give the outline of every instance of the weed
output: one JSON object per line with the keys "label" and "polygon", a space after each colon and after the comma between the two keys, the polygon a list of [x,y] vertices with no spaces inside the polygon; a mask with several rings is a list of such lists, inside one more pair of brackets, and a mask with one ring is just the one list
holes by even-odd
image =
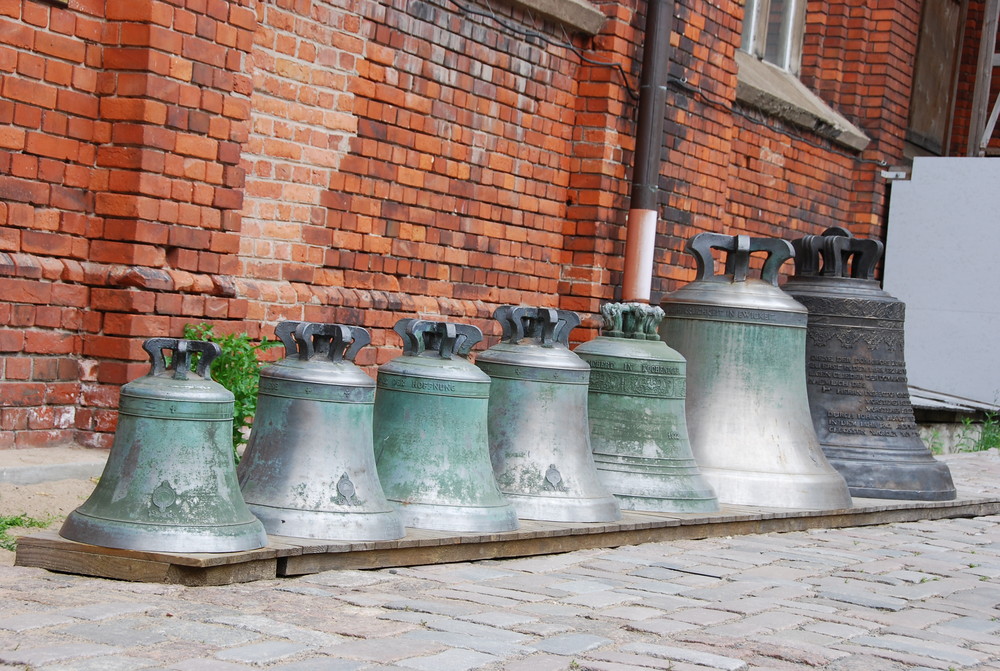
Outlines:
{"label": "weed", "polygon": [[960,452],[978,452],[1000,447],[1000,411],[985,411],[983,422],[976,422],[968,417],[962,418],[962,426],[959,432],[956,444]]}
{"label": "weed", "polygon": [[11,551],[15,550],[16,544],[16,539],[8,535],[8,530],[12,528],[45,528],[52,520],[41,520],[30,517],[22,513],[21,515],[9,516],[0,516],[0,548]]}
{"label": "weed", "polygon": [[239,462],[238,448],[245,443],[256,409],[261,363],[258,357],[260,353],[282,343],[265,338],[259,343],[253,343],[247,333],[217,335],[210,324],[203,323],[197,325],[189,324],[184,327],[184,335],[185,339],[213,342],[219,345],[223,352],[211,363],[211,374],[213,379],[235,395],[233,432],[234,460]]}
{"label": "weed", "polygon": [[933,455],[940,455],[944,453],[944,440],[939,429],[935,429],[928,434],[924,436],[924,442]]}

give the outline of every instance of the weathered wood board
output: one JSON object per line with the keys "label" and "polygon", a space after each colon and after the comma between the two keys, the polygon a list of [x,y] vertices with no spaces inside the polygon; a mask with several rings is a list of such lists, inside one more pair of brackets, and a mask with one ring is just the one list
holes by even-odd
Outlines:
{"label": "weathered wood board", "polygon": [[931,502],[854,499],[854,508],[838,510],[810,511],[724,505],[718,513],[700,514],[625,512],[620,522],[591,524],[521,520],[520,530],[491,534],[460,533],[410,529],[402,540],[367,542],[339,542],[271,536],[267,547],[245,552],[210,554],[186,554],[145,552],[99,547],[62,539],[53,529],[19,539],[15,564],[68,573],[133,581],[196,585],[219,585],[320,572],[335,569],[368,569],[525,556],[673,540],[870,525],[930,519],[983,516],[1000,513],[1000,499],[960,494],[955,501]]}

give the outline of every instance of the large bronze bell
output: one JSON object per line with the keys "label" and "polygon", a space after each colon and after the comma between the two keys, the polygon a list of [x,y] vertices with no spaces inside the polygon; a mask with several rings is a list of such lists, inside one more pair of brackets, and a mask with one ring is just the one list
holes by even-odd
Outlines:
{"label": "large bronze bell", "polygon": [[[71,540],[101,546],[151,552],[203,553],[232,552],[261,548],[268,543],[263,525],[249,512],[238,487],[233,456],[232,432],[234,405],[233,394],[208,377],[210,362],[222,352],[215,343],[152,337],[142,345],[153,361],[150,373],[123,386],[120,393],[118,427],[105,469],[92,495],[66,518],[59,535]],[[201,356],[192,372],[192,355],[199,352]],[[169,365],[165,362],[164,349],[173,352]]]}
{"label": "large bronze bell", "polygon": [[853,496],[894,499],[951,500],[957,495],[948,466],[935,460],[919,437],[909,396],[903,344],[905,305],[881,289],[873,274],[884,250],[881,241],[853,238],[847,230],[833,226],[821,236],[808,236],[794,241],[796,273],[783,288],[808,309],[807,366],[808,393],[814,426],[827,459],[845,478]]}
{"label": "large bronze bell", "polygon": [[[686,410],[691,447],[699,467],[722,503],[800,509],[838,509],[851,507],[851,499],[844,478],[826,461],[814,431],[808,405],[805,375],[806,309],[777,287],[778,268],[794,253],[788,241],[702,233],[689,240],[687,249],[697,260],[697,279],[665,297],[661,303],[666,315],[660,335],[686,358],[688,366]],[[760,279],[748,277],[751,252],[766,253]],[[712,249],[726,252],[725,274],[716,275]]]}
{"label": "large bronze bell", "polygon": [[489,403],[489,434],[491,458],[499,487],[515,506],[521,518],[569,522],[601,522],[618,520],[621,516],[619,505],[598,478],[590,443],[587,410],[587,397],[590,369],[586,362],[568,349],[568,333],[581,322],[574,312],[530,307],[502,306],[493,313],[504,331],[501,341],[478,356],[476,363],[492,380]]}
{"label": "large bronze bell", "polygon": [[685,411],[686,362],[683,357],[660,340],[657,330],[664,314],[661,308],[639,303],[608,303],[601,307],[604,324],[602,335],[577,347],[574,352],[591,366],[588,401],[590,437],[599,479],[615,496],[623,509],[657,512],[711,512],[719,509],[715,494],[698,469],[689,444]]}
{"label": "large bronze bell", "polygon": [[249,507],[272,535],[339,540],[391,540],[405,536],[401,519],[385,497],[376,471],[372,429],[375,382],[352,362],[359,350],[370,342],[370,336],[364,328],[343,325],[285,321],[278,325],[275,332],[285,344],[287,357],[261,371],[257,410],[247,448],[237,470],[242,493]]}
{"label": "large bronze bell", "polygon": [[415,319],[402,319],[393,328],[403,341],[403,354],[379,367],[374,414],[375,450],[379,475],[387,498],[394,503],[407,527],[453,531],[490,533],[518,529],[516,511],[498,490],[490,464],[487,425],[490,379],[465,358],[473,346],[482,339],[482,333],[475,326]]}

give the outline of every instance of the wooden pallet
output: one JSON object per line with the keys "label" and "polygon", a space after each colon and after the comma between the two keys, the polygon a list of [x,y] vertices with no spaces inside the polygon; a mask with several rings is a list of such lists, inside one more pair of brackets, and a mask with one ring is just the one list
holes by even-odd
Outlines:
{"label": "wooden pallet", "polygon": [[211,554],[184,554],[112,549],[62,539],[53,529],[19,539],[14,564],[61,572],[123,580],[194,585],[218,585],[305,574],[335,569],[368,569],[538,555],[651,542],[827,528],[837,528],[933,519],[985,516],[1000,513],[1000,498],[961,494],[955,501],[931,502],[854,499],[853,509],[809,511],[724,505],[719,512],[710,514],[646,513],[624,511],[622,520],[613,523],[577,524],[522,520],[520,530],[493,534],[461,533],[409,529],[402,540],[369,542],[337,542],[270,536],[266,548],[242,552]]}

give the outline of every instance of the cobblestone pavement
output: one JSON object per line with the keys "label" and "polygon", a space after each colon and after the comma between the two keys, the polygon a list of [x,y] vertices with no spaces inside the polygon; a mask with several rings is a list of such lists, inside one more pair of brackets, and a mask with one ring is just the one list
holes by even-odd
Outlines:
{"label": "cobblestone pavement", "polygon": [[[342,571],[222,587],[184,587],[110,581],[15,567],[0,567],[0,668],[112,671],[149,668],[200,671],[248,669],[356,671],[373,669],[554,671],[564,669],[685,671],[823,668],[844,671],[911,669],[1000,669],[1000,516],[651,544],[519,559],[371,571]],[[1000,457],[994,453],[948,457],[961,491],[994,494],[1000,490]]]}

